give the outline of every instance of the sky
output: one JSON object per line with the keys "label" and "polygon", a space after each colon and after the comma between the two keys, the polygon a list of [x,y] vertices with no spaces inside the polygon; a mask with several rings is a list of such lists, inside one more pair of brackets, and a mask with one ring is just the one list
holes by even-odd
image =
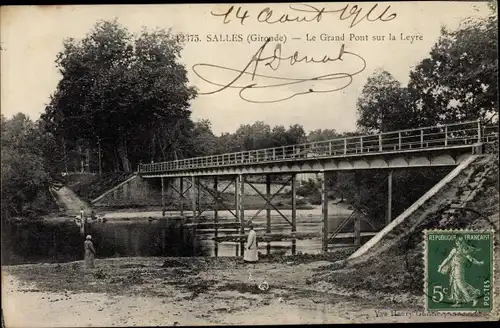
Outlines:
{"label": "sky", "polygon": [[[432,46],[439,38],[441,27],[456,28],[464,18],[488,14],[486,3],[460,1],[456,2],[397,2],[258,4],[222,4],[34,6],[0,7],[1,71],[1,113],[9,117],[21,111],[36,120],[44,110],[61,77],[54,63],[65,38],[82,39],[99,20],[116,20],[133,33],[139,33],[144,26],[150,31],[156,28],[171,29],[174,34],[182,33],[190,38],[183,49],[181,61],[186,67],[190,85],[197,87],[200,94],[191,104],[193,120],[210,119],[214,133],[233,132],[242,124],[251,124],[258,120],[271,125],[284,125],[301,124],[307,132],[316,129],[335,129],[339,132],[356,130],[356,101],[368,77],[378,69],[385,69],[403,84],[407,83],[410,70],[427,56]],[[265,44],[262,37],[279,37]],[[305,17],[308,21],[296,22],[294,17]],[[289,21],[279,22],[281,15],[287,15]],[[251,61],[254,55],[261,59],[258,63]],[[233,87],[217,91],[228,84]],[[241,16],[248,16],[241,22]]]}

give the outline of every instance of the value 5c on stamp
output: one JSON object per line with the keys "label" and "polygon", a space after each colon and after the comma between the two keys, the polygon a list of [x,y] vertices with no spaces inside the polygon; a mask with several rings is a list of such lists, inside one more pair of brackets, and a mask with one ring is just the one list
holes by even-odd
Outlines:
{"label": "value 5c on stamp", "polygon": [[493,231],[455,230],[426,230],[425,235],[425,274],[424,278],[425,288],[426,311],[443,312],[459,312],[463,311],[486,312],[491,312],[493,308],[493,272],[494,268],[493,243]]}

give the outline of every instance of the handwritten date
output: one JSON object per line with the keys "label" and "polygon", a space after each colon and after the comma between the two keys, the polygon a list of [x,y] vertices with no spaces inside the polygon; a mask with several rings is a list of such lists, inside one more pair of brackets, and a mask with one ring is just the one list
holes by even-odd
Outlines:
{"label": "handwritten date", "polygon": [[[337,14],[340,21],[350,20],[349,27],[353,27],[365,20],[365,21],[372,22],[378,21],[385,22],[391,21],[397,17],[397,13],[393,12],[389,13],[391,6],[387,5],[384,10],[377,10],[379,5],[375,4],[368,10],[361,6],[348,4],[340,8],[328,10],[326,7],[321,8],[308,4],[293,4],[288,6],[292,13],[281,13],[276,14],[271,8],[267,7],[261,10],[255,17],[258,22],[270,24],[294,22],[299,23],[320,22],[325,14],[330,14],[328,15]],[[239,20],[242,26],[246,20],[252,16],[248,10],[244,10],[242,6],[238,6],[237,8],[233,5],[223,12],[215,12],[211,11],[211,15],[217,17],[223,17],[223,24],[228,24],[234,19]]]}

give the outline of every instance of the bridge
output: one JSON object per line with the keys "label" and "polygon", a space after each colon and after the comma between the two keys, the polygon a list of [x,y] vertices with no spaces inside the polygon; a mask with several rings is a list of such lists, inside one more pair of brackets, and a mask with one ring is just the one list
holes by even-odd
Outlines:
{"label": "bridge", "polygon": [[497,125],[481,126],[480,121],[474,121],[429,127],[342,138],[325,141],[246,151],[183,159],[174,161],[139,165],[138,172],[144,178],[167,177],[232,175],[239,174],[257,174],[295,172],[320,172],[330,170],[341,170],[419,167],[457,165],[462,159],[473,151],[477,151],[482,144],[497,137]]}
{"label": "bridge", "polygon": [[[166,190],[173,190],[191,205],[192,222],[201,217],[205,210],[201,209],[199,197],[201,188],[213,197],[213,204],[218,206],[212,206],[216,238],[217,238],[218,210],[225,209],[235,217],[239,227],[240,242],[243,243],[245,226],[255,218],[261,211],[266,210],[266,235],[271,235],[271,210],[276,211],[291,227],[290,239],[301,238],[297,231],[297,190],[296,175],[302,173],[318,173],[322,176],[321,180],[322,220],[322,248],[326,252],[332,240],[341,233],[343,227],[350,223],[354,223],[354,245],[360,245],[362,234],[360,226],[363,215],[350,215],[330,236],[328,226],[328,176],[338,171],[367,170],[374,169],[387,171],[387,214],[385,219],[386,225],[392,221],[392,173],[394,169],[432,167],[452,167],[458,165],[472,155],[482,153],[484,145],[498,139],[498,125],[483,125],[479,120],[465,122],[341,138],[336,139],[270,148],[183,159],[173,161],[138,165],[138,176],[146,180],[161,180],[161,199],[164,215]],[[265,204],[258,212],[249,218],[245,216],[244,185],[248,186],[264,200]],[[291,213],[287,216],[272,203],[273,198],[289,184],[291,185]],[[229,206],[223,201],[218,183],[220,178],[233,184],[235,193],[234,206]],[[265,177],[266,193],[259,191],[248,178],[261,175]],[[271,195],[271,180],[273,176],[287,177],[279,190]],[[181,218],[185,215],[184,202],[179,202]],[[207,179],[213,180],[212,188],[204,184]],[[363,214],[362,209],[355,209],[354,213]],[[190,197],[185,195],[190,189]]]}

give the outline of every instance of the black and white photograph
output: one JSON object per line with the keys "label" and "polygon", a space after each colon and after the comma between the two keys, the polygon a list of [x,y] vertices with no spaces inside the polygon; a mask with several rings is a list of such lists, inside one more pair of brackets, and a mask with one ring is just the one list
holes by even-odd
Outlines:
{"label": "black and white photograph", "polygon": [[491,1],[438,1],[142,4],[124,5],[13,5],[0,7],[1,168],[1,253],[2,327],[91,327],[410,323],[499,321],[500,317],[498,122],[498,3]]}

